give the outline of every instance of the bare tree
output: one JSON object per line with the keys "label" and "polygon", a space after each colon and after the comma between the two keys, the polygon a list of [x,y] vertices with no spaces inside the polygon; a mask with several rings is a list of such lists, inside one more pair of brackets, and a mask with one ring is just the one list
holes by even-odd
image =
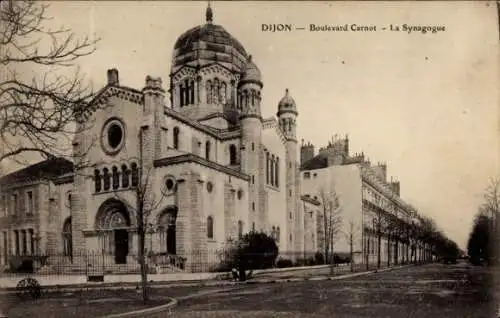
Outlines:
{"label": "bare tree", "polygon": [[484,203],[480,208],[483,213],[493,221],[490,223],[492,228],[491,231],[493,239],[491,240],[491,244],[490,248],[493,252],[492,255],[494,264],[498,264],[499,260],[498,257],[500,254],[499,247],[500,249],[500,178],[491,179],[487,188],[484,195]]}
{"label": "bare tree", "polygon": [[356,242],[360,237],[361,232],[361,228],[359,224],[353,220],[351,220],[348,224],[348,229],[344,233],[345,238],[349,245],[350,261],[350,269],[352,273],[354,270],[354,242]]}
{"label": "bare tree", "polygon": [[132,185],[132,191],[134,195],[135,205],[129,203],[125,198],[120,198],[123,203],[124,201],[127,207],[135,216],[136,226],[138,238],[138,260],[140,267],[141,281],[141,285],[143,301],[147,302],[149,299],[147,273],[148,275],[148,266],[146,260],[146,235],[151,223],[150,222],[150,217],[152,213],[158,209],[164,198],[163,191],[159,191],[161,192],[158,198],[155,198],[155,194],[153,191],[153,182],[151,174],[154,168],[147,169],[143,169],[141,164],[139,170],[138,181],[136,185]]}
{"label": "bare tree", "polygon": [[322,213],[320,214],[322,230],[322,239],[325,261],[325,265],[333,256],[333,252],[335,241],[341,231],[342,225],[342,211],[339,200],[339,198],[333,186],[328,190],[324,188],[320,190],[319,197],[322,208]]}
{"label": "bare tree", "polygon": [[78,59],[93,53],[98,39],[92,40],[88,38],[77,39],[71,29],[63,28],[52,30],[46,26],[51,17],[47,15],[48,4],[42,2],[5,0],[0,2],[0,94],[0,162],[8,158],[19,162],[19,156],[28,153],[35,153],[44,158],[59,156],[68,156],[72,153],[71,145],[75,128],[75,119],[93,95],[91,88],[85,84],[76,64]]}

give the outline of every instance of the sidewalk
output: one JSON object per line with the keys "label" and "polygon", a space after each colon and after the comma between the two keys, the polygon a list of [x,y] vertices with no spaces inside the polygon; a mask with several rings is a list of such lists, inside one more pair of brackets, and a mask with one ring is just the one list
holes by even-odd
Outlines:
{"label": "sidewalk", "polygon": [[[360,271],[352,273],[348,272],[336,272],[333,276],[327,275],[311,276],[313,275],[290,275],[285,277],[278,275],[274,276],[267,272],[265,277],[256,277],[243,282],[229,280],[207,279],[201,280],[151,281],[151,279],[149,284],[150,288],[189,287],[205,287],[228,286],[247,284],[258,284],[281,283],[287,282],[312,281],[335,280],[343,279],[380,272],[383,272],[407,267],[413,265],[398,266],[376,270]],[[75,292],[106,289],[111,290],[116,290],[135,289],[139,286],[138,282],[117,282],[91,283],[60,285],[42,285],[43,292]],[[0,288],[0,295],[11,294],[16,292],[15,287],[6,287]],[[292,269],[288,272],[296,272],[301,270]],[[283,270],[277,272],[277,274],[287,272]]]}

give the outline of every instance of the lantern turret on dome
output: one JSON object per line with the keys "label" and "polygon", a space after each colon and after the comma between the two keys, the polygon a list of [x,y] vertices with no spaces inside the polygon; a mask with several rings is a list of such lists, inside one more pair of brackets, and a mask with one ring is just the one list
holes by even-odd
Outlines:
{"label": "lantern turret on dome", "polygon": [[278,104],[278,110],[277,114],[280,128],[288,141],[295,143],[297,142],[296,137],[296,119],[298,115],[296,104],[294,99],[290,94],[288,89],[286,89],[285,94]]}
{"label": "lantern turret on dome", "polygon": [[298,114],[295,99],[290,95],[288,87],[285,91],[285,95],[282,98],[278,104],[278,111],[277,116],[279,117],[285,113],[293,113],[296,117]]}
{"label": "lantern turret on dome", "polygon": [[213,10],[209,4],[205,13],[206,19],[206,23],[189,29],[179,36],[175,43],[172,58],[172,73],[174,73],[184,65],[199,66],[207,65],[215,62],[219,63],[232,70],[242,73],[247,63],[248,55],[243,45],[223,27],[214,23],[214,15]]}

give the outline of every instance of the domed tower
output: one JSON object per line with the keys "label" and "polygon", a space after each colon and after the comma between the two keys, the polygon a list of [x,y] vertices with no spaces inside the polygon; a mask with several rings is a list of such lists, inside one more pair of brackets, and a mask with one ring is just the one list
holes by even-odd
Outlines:
{"label": "domed tower", "polygon": [[287,250],[302,251],[303,237],[301,228],[302,218],[300,214],[300,185],[298,156],[296,132],[296,119],[298,115],[296,104],[288,89],[285,90],[285,95],[280,101],[278,105],[278,110],[277,114],[280,128],[284,135],[286,140],[286,196],[287,200],[286,204],[287,208],[287,232],[286,238],[288,242]]}
{"label": "domed tower", "polygon": [[262,203],[259,199],[259,193],[262,177],[262,164],[261,159],[263,159],[261,145],[262,128],[261,105],[261,90],[263,86],[261,79],[261,74],[258,68],[249,56],[243,73],[238,85],[237,95],[238,97],[237,106],[241,113],[240,117],[241,137],[241,167],[242,171],[250,176],[249,195],[249,222],[254,223],[259,227],[263,226],[261,218],[262,208]]}
{"label": "domed tower", "polygon": [[215,113],[223,114],[226,108],[234,106],[236,98],[237,84],[247,64],[248,55],[242,44],[225,30],[222,26],[214,24],[214,17],[212,8],[208,6],[206,12],[206,23],[187,30],[175,42],[171,66],[170,100],[172,108],[194,119],[199,119]]}

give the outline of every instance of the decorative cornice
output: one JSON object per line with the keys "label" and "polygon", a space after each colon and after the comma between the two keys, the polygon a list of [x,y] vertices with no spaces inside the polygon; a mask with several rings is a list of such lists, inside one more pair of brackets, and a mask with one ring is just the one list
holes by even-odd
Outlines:
{"label": "decorative cornice", "polygon": [[142,92],[125,86],[105,85],[88,104],[82,106],[81,110],[77,115],[77,122],[83,122],[95,112],[99,108],[108,103],[111,97],[116,97],[120,99],[132,102],[139,105],[143,105],[144,101],[144,96]]}
{"label": "decorative cornice", "polygon": [[279,110],[277,113],[278,118],[279,117],[283,114],[287,113],[291,113],[295,115],[296,116],[298,116],[298,112],[296,110],[292,109],[287,109],[283,110]]}
{"label": "decorative cornice", "polygon": [[249,118],[254,118],[259,120],[262,121],[262,116],[260,114],[248,113],[242,113],[239,117],[240,121],[241,120]]}
{"label": "decorative cornice", "polygon": [[241,179],[248,181],[250,180],[250,176],[241,172],[235,170],[217,163],[209,161],[203,158],[190,153],[177,156],[158,159],[154,161],[154,167],[160,167],[185,163],[195,163],[218,171]]}
{"label": "decorative cornice", "polygon": [[248,79],[244,79],[239,82],[238,87],[239,89],[242,85],[247,84],[255,84],[259,86],[261,90],[263,88],[263,84],[260,80]]}
{"label": "decorative cornice", "polygon": [[263,129],[272,129],[274,128],[276,130],[277,134],[281,141],[283,145],[286,143],[287,139],[284,134],[282,130],[280,128],[276,119],[277,118],[271,117],[273,118],[268,118],[264,120],[263,121]]}
{"label": "decorative cornice", "polygon": [[406,213],[416,213],[416,209],[411,206],[390,190],[385,187],[381,183],[381,182],[377,180],[375,176],[366,171],[365,169],[361,168],[361,173],[362,181],[365,182],[371,186],[377,191],[382,194],[387,199],[391,201],[397,205],[401,209]]}
{"label": "decorative cornice", "polygon": [[58,185],[72,183],[74,182],[74,176],[75,175],[72,174],[68,175],[62,176],[58,178],[53,181],[55,185]]}
{"label": "decorative cornice", "polygon": [[[214,62],[209,64],[201,66],[199,71],[201,74],[208,75],[209,72],[213,70],[215,71],[222,72],[226,72],[229,73],[224,75],[229,76],[237,80],[239,80],[240,77],[239,72],[236,72],[232,70],[217,62]],[[222,68],[218,70],[217,68]]]}
{"label": "decorative cornice", "polygon": [[301,196],[301,200],[312,204],[317,206],[321,205],[321,201],[320,203],[319,201],[307,196],[303,195]]}
{"label": "decorative cornice", "polygon": [[191,76],[194,77],[197,73],[197,67],[189,65],[184,65],[173,73],[170,74],[170,78],[175,81],[177,81],[181,79],[187,75],[187,76]]}

